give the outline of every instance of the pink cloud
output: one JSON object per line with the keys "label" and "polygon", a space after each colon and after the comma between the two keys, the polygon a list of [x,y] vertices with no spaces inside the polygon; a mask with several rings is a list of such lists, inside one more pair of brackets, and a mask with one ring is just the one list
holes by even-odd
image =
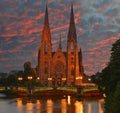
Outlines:
{"label": "pink cloud", "polygon": [[100,11],[104,10],[108,7],[109,7],[110,4],[108,3],[106,3],[101,6],[97,7],[97,10]]}
{"label": "pink cloud", "polygon": [[58,27],[57,27],[53,29],[51,29],[51,32],[55,32],[68,28],[68,25],[70,24],[65,24],[65,25]]}
{"label": "pink cloud", "polygon": [[18,40],[18,42],[23,43],[27,43],[25,44],[34,42],[35,38],[36,37],[32,37],[28,39],[27,37],[25,40],[25,38],[21,40]]}

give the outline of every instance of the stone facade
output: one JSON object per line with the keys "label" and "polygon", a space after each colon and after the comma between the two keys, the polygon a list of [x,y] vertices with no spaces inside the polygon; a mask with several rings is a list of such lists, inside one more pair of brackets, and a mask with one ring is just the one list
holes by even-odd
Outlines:
{"label": "stone facade", "polygon": [[82,83],[82,77],[84,73],[82,62],[82,53],[80,48],[80,51],[78,50],[77,39],[76,29],[74,19],[73,6],[71,6],[71,11],[69,29],[67,39],[67,52],[63,52],[62,50],[61,43],[61,38],[60,36],[59,46],[55,52],[52,51],[51,34],[49,25],[48,10],[47,5],[46,7],[45,16],[44,25],[42,33],[42,38],[40,48],[38,55],[38,76],[40,77],[41,83],[45,86],[63,86],[67,85],[70,86],[77,85],[81,85]]}

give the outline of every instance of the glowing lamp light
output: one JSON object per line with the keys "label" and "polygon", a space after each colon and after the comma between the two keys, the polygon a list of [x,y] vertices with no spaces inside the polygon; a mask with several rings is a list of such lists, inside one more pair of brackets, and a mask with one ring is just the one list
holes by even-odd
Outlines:
{"label": "glowing lamp light", "polygon": [[53,79],[52,78],[48,78],[49,81]]}
{"label": "glowing lamp light", "polygon": [[27,80],[32,80],[34,78],[31,76],[26,77],[29,79]]}
{"label": "glowing lamp light", "polygon": [[88,81],[91,81],[91,78],[89,78]]}
{"label": "glowing lamp light", "polygon": [[68,96],[67,99],[68,105],[72,104],[71,103],[71,96]]}
{"label": "glowing lamp light", "polygon": [[37,80],[40,80],[40,77],[37,77]]}
{"label": "glowing lamp light", "polygon": [[67,78],[62,78],[63,81],[67,80],[65,79]]}
{"label": "glowing lamp light", "polygon": [[80,75],[80,79],[83,79],[82,75],[81,77]]}
{"label": "glowing lamp light", "polygon": [[80,77],[76,77],[76,80],[82,79],[82,76],[78,76]]}
{"label": "glowing lamp light", "polygon": [[22,77],[18,77],[18,80],[21,81],[24,79]]}

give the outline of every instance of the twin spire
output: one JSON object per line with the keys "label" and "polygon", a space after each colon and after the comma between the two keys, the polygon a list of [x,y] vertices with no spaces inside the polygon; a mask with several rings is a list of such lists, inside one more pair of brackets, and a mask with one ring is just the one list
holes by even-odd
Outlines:
{"label": "twin spire", "polygon": [[[69,26],[68,37],[68,41],[72,40],[77,41],[76,31],[74,19],[73,5],[72,3],[71,8],[70,21]],[[48,7],[46,3],[45,19],[44,20],[44,28],[48,28],[49,30],[49,24],[48,11]],[[60,35],[60,37],[61,37],[61,36]],[[60,38],[60,40],[61,40],[61,39]]]}

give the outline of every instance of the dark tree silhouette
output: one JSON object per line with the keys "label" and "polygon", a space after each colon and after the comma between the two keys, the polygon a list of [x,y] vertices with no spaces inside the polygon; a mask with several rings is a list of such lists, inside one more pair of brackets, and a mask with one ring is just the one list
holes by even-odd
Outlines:
{"label": "dark tree silhouette", "polygon": [[120,102],[120,39],[116,41],[113,45],[111,50],[111,54],[110,61],[105,69],[104,68],[101,74],[101,85],[104,86],[106,96],[107,96],[105,100],[105,113],[119,113],[120,111],[119,104],[120,104],[119,100]]}

